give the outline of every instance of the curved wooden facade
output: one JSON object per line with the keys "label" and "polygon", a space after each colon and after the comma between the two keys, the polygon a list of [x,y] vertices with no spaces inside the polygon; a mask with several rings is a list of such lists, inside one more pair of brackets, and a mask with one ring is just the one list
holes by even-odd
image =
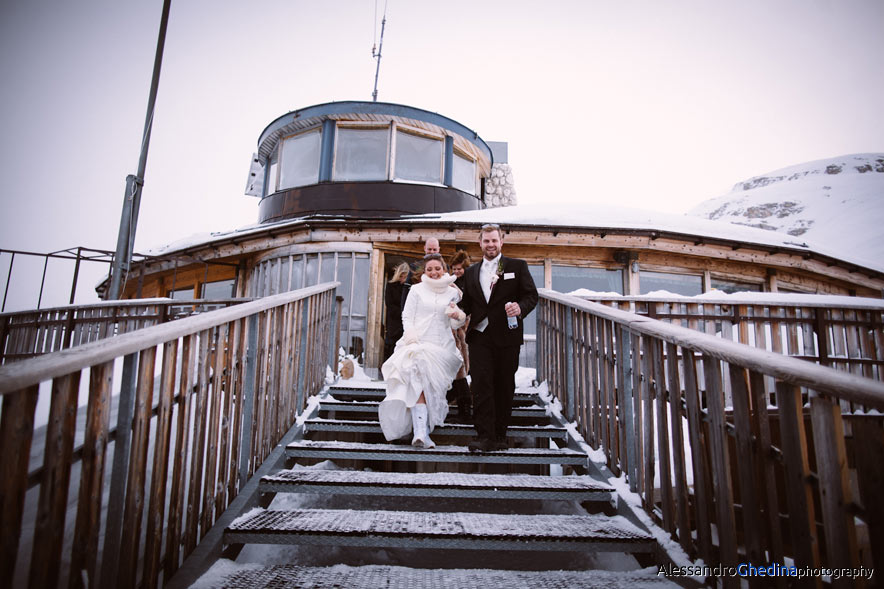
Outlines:
{"label": "curved wooden facade", "polygon": [[[480,221],[445,220],[444,216],[437,219],[300,219],[227,234],[164,255],[202,260],[204,264],[161,262],[134,267],[127,284],[125,297],[166,297],[174,290],[193,288],[195,298],[203,292],[200,283],[226,280],[235,282],[234,296],[264,296],[332,279],[343,280],[356,334],[348,350],[364,357],[365,367],[378,366],[382,349],[383,296],[386,272],[395,262],[421,257],[424,240],[433,236],[439,239],[443,256],[463,248],[476,260],[481,256],[477,242]],[[525,259],[536,273],[537,285],[554,289],[557,272],[572,269],[597,269],[620,273],[624,295],[640,294],[642,276],[662,273],[698,277],[705,293],[718,281],[729,281],[767,292],[799,292],[880,298],[884,287],[883,273],[796,247],[792,248],[640,229],[602,229],[585,226],[553,226],[504,224],[506,254]]]}

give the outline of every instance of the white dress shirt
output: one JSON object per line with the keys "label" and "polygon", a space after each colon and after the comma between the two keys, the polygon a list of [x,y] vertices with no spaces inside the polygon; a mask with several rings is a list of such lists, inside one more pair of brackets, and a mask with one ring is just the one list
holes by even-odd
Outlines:
{"label": "white dress shirt", "polygon": [[[492,284],[492,277],[496,274],[501,255],[501,253],[492,260],[483,259],[479,274],[479,281],[487,303],[490,299]],[[476,325],[476,329],[482,333],[487,326],[488,322],[487,316],[480,323]]]}

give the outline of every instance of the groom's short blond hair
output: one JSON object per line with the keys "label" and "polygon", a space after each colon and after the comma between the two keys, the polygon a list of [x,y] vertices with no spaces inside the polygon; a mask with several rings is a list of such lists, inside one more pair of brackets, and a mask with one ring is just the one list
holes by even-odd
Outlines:
{"label": "groom's short blond hair", "polygon": [[479,238],[481,239],[483,234],[492,232],[497,231],[502,240],[503,232],[498,224],[489,223],[481,226]]}

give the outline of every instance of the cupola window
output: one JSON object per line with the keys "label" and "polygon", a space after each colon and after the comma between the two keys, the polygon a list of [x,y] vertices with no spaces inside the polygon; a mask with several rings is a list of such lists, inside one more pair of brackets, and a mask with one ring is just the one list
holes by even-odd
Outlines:
{"label": "cupola window", "polygon": [[279,175],[279,190],[318,183],[319,175],[320,153],[320,142],[321,134],[319,130],[313,130],[286,138],[282,144],[280,156],[281,164]]}
{"label": "cupola window", "polygon": [[475,161],[459,154],[455,151],[453,159],[452,172],[452,186],[457,189],[472,195],[476,195],[476,166]]}
{"label": "cupola window", "polygon": [[403,131],[397,128],[396,139],[395,178],[401,180],[441,184],[442,180],[443,154],[444,145],[442,140]]}
{"label": "cupola window", "polygon": [[386,180],[388,176],[387,171],[389,148],[389,127],[375,128],[358,128],[343,127],[339,125],[337,130],[336,151],[334,166],[334,181],[359,181]]}

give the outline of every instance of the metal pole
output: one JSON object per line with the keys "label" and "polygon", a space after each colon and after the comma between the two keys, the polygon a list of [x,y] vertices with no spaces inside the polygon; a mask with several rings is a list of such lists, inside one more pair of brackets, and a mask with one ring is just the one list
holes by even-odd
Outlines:
{"label": "metal pole", "polygon": [[372,55],[377,61],[373,93],[372,94],[373,101],[377,101],[378,90],[377,89],[379,70],[381,58],[386,17],[385,19],[386,11],[386,3],[385,5],[384,15],[382,21],[382,26],[379,45],[377,53]]}
{"label": "metal pole", "polygon": [[11,275],[15,256],[15,252],[11,252],[10,264],[3,299],[2,308],[0,308],[0,312],[5,311],[5,307],[6,303],[11,279]]}
{"label": "metal pole", "polygon": [[78,275],[80,267],[81,257],[81,253],[82,247],[77,247],[77,255],[73,277],[70,297],[69,304],[73,305],[75,300],[75,296],[78,279]]}
{"label": "metal pole", "polygon": [[44,260],[44,266],[42,274],[40,291],[38,296],[37,309],[39,310],[41,305],[42,299],[42,295],[44,291],[45,284],[45,280],[49,257],[47,256]]}
{"label": "metal pole", "polygon": [[171,0],[164,0],[163,8],[154,65],[138,169],[136,176],[128,175],[127,180],[117,246],[111,273],[111,285],[107,298],[111,300],[119,299],[124,269],[128,269],[133,249],[138,217],[154,111],[160,73]]}

